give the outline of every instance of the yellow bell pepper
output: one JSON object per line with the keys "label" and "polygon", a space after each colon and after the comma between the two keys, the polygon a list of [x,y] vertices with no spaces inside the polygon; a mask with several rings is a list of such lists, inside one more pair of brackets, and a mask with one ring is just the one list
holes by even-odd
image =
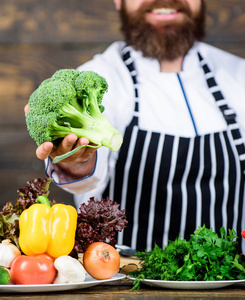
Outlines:
{"label": "yellow bell pepper", "polygon": [[47,204],[35,203],[21,213],[19,221],[19,228],[20,232],[19,237],[19,245],[24,254],[29,255],[34,255],[46,253],[55,258],[60,256],[69,254],[73,249],[75,242],[75,235],[77,223],[77,212],[75,208],[70,205],[60,204],[56,204],[51,207]]}

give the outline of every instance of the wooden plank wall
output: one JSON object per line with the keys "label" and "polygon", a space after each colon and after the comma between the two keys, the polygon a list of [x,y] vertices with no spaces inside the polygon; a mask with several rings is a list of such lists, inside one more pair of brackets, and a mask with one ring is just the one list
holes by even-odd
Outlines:
{"label": "wooden plank wall", "polygon": [[[50,76],[59,68],[74,68],[91,58],[94,54],[102,51],[112,42],[121,38],[119,21],[112,0],[44,0],[40,1],[34,0],[0,0],[0,127],[0,206],[9,201],[14,201],[17,197],[16,190],[20,187],[24,187],[27,180],[37,177],[45,178],[43,162],[39,161],[35,155],[36,145],[27,133],[23,111],[24,106],[33,90],[37,88],[41,81]],[[208,31],[207,42],[245,58],[245,0],[207,0],[208,6]],[[68,203],[73,203],[72,196],[51,184],[51,198]]]}

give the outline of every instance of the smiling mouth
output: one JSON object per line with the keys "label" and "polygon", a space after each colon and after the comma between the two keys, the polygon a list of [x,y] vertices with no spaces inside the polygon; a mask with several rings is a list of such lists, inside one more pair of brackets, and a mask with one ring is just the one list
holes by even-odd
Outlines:
{"label": "smiling mouth", "polygon": [[153,8],[152,13],[160,15],[170,15],[178,12],[177,11],[177,10],[170,8],[157,8],[159,9],[154,9]]}

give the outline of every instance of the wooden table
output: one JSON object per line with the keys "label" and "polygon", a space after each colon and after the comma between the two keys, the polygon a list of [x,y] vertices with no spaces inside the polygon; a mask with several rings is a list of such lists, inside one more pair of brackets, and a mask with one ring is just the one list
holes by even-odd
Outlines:
{"label": "wooden table", "polygon": [[34,300],[51,300],[55,299],[64,300],[81,300],[86,299],[92,300],[96,299],[105,300],[117,300],[140,299],[142,300],[147,299],[162,299],[160,300],[169,299],[179,299],[183,300],[190,299],[219,299],[232,300],[236,299],[245,300],[245,284],[239,284],[220,289],[210,290],[177,290],[153,288],[143,285],[139,291],[131,291],[132,285],[132,281],[125,279],[95,286],[90,288],[70,291],[47,293],[18,294],[0,294],[0,299],[3,300],[17,299],[21,300],[25,299]]}

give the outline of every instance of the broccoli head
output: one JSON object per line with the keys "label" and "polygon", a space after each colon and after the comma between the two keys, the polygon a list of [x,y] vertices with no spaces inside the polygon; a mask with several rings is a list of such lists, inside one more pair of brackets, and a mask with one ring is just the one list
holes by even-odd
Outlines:
{"label": "broccoli head", "polygon": [[[110,122],[103,116],[104,107],[102,101],[104,93],[108,91],[108,85],[106,81],[103,77],[92,71],[80,71],[72,69],[60,69],[50,78],[44,80],[36,90],[32,94],[29,99],[29,111],[26,118],[27,128],[31,137],[35,140],[38,146],[47,141],[51,141],[55,144],[67,135],[73,132],[78,138],[85,137],[94,145],[85,145],[88,147],[98,148],[102,146],[106,146],[113,151],[118,151],[122,143],[122,136],[120,132],[112,126]],[[85,146],[80,146],[65,154],[54,159],[54,164],[65,158],[71,155],[79,149]]]}

